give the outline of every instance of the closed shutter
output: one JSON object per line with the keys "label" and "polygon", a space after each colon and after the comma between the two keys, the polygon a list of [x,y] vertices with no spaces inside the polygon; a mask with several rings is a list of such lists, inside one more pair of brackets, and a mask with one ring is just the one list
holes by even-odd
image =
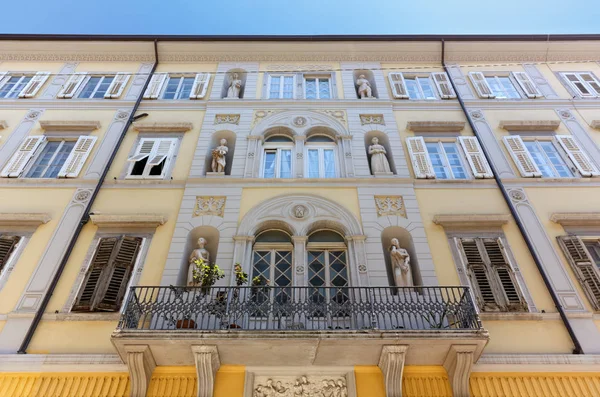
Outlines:
{"label": "closed shutter", "polygon": [[209,85],[210,77],[210,73],[200,73],[196,74],[192,88],[190,94],[190,99],[199,99],[203,98],[206,94]]}
{"label": "closed shutter", "polygon": [[568,260],[576,276],[593,306],[596,310],[600,310],[600,273],[598,267],[594,262],[583,242],[578,236],[559,236],[557,238],[560,246]]}
{"label": "closed shutter", "polygon": [[460,136],[458,140],[466,155],[473,174],[475,178],[493,178],[493,174],[485,156],[480,146],[476,137],[468,136]]}
{"label": "closed shutter", "polygon": [[46,81],[50,75],[50,72],[37,72],[21,91],[18,96],[20,98],[29,98],[34,97]]}
{"label": "closed shutter", "polygon": [[483,244],[493,272],[497,275],[497,280],[503,292],[506,305],[503,305],[505,310],[514,311],[522,310],[527,307],[521,295],[520,290],[514,278],[514,274],[510,265],[506,251],[501,239],[483,239]]}
{"label": "closed shutter", "polygon": [[503,139],[505,146],[516,164],[522,177],[540,177],[542,176],[541,172],[525,146],[520,136],[515,135],[513,136],[505,136]]}
{"label": "closed shutter", "polygon": [[71,75],[59,93],[58,92],[57,98],[69,99],[73,97],[87,76],[87,72],[78,72]]}
{"label": "closed shutter", "polygon": [[452,99],[456,98],[456,94],[450,82],[448,75],[444,72],[438,72],[434,73],[431,73],[441,98],[444,99]]}
{"label": "closed shutter", "polygon": [[468,275],[479,307],[483,310],[496,310],[498,306],[496,300],[487,267],[483,260],[475,239],[463,238],[459,240],[459,249],[463,257]]}
{"label": "closed shutter", "polygon": [[527,97],[531,99],[536,98],[543,97],[543,96],[534,83],[530,78],[527,73],[523,72],[512,72],[513,76],[525,93]]}
{"label": "closed shutter", "polygon": [[600,172],[598,169],[579,145],[572,135],[557,135],[556,138],[561,146],[568,155],[570,159],[578,169],[582,176],[590,177],[593,176],[600,176]]}
{"label": "closed shutter", "polygon": [[170,154],[175,145],[175,139],[159,139],[154,145],[153,150],[148,161],[148,165],[153,166],[159,164],[169,157]]}
{"label": "closed shutter", "polygon": [[394,98],[401,99],[408,99],[409,97],[407,91],[402,73],[396,72],[389,72],[388,77]]}
{"label": "closed shutter", "polygon": [[11,158],[0,174],[0,177],[19,177],[41,143],[45,141],[45,136],[29,136],[23,142],[16,153]]}
{"label": "closed shutter", "polygon": [[410,156],[412,161],[415,178],[420,179],[434,179],[435,175],[423,137],[408,137],[406,140]]}
{"label": "closed shutter", "polygon": [[98,137],[92,136],[80,136],[75,145],[58,174],[58,177],[74,178],[78,176]]}
{"label": "closed shutter", "polygon": [[475,89],[477,93],[480,98],[496,98],[492,91],[487,82],[483,73],[479,72],[469,72],[469,76]]}
{"label": "closed shutter", "polygon": [[600,83],[595,77],[592,73],[580,73],[579,75],[582,80],[590,87],[593,89],[596,96],[600,96]]}
{"label": "closed shutter", "polygon": [[146,99],[157,99],[166,80],[168,75],[167,73],[157,73],[152,76],[150,81],[144,93],[143,98]]}
{"label": "closed shutter", "polygon": [[2,271],[7,263],[12,253],[13,253],[21,238],[20,236],[4,236],[3,234],[0,238],[0,271]]}
{"label": "closed shutter", "polygon": [[117,73],[114,77],[112,82],[104,96],[104,98],[109,99],[115,99],[121,96],[130,77],[130,74],[126,73]]}

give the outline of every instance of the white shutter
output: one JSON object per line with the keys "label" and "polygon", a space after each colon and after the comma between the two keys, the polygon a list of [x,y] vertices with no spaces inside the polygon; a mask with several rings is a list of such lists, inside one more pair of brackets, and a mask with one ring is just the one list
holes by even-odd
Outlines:
{"label": "white shutter", "polygon": [[26,138],[17,151],[11,158],[0,174],[0,177],[19,177],[22,172],[40,144],[45,141],[46,137],[42,135],[43,136],[30,136]]}
{"label": "white shutter", "polygon": [[580,73],[579,75],[582,80],[595,91],[595,96],[600,96],[600,83],[595,77],[592,73]]}
{"label": "white shutter", "polygon": [[557,238],[560,246],[574,271],[576,276],[583,288],[591,303],[596,310],[600,310],[600,272],[597,266],[585,245],[582,239],[577,236],[571,235],[566,236],[558,236]]}
{"label": "white shutter", "polygon": [[492,91],[487,82],[483,73],[479,72],[469,72],[469,76],[476,90],[479,97],[482,98],[496,98]]}
{"label": "white shutter", "polygon": [[104,96],[104,98],[109,99],[119,98],[124,90],[127,83],[131,75],[127,73],[117,73],[114,77],[112,82]]}
{"label": "white shutter", "polygon": [[82,168],[92,149],[97,137],[93,136],[80,136],[75,145],[58,174],[58,177],[74,178],[78,176]]}
{"label": "white shutter", "polygon": [[581,174],[583,176],[589,177],[594,176],[600,176],[600,172],[594,164],[572,136],[568,135],[557,135],[556,137],[559,143]]}
{"label": "white shutter", "polygon": [[437,72],[432,74],[432,76],[437,88],[441,98],[444,99],[452,99],[456,98],[455,92],[450,82],[448,75],[444,72]]}
{"label": "white shutter", "polygon": [[470,136],[459,136],[458,140],[466,155],[473,174],[475,178],[493,178],[493,174],[476,137]]}
{"label": "white shutter", "polygon": [[2,88],[10,78],[12,76],[8,75],[8,72],[0,72],[0,88]]}
{"label": "white shutter", "polygon": [[415,174],[415,178],[420,179],[428,179],[426,178],[434,179],[435,175],[423,137],[408,137],[406,139],[409,152],[412,161]]}
{"label": "white shutter", "polygon": [[402,73],[398,72],[389,72],[388,77],[394,98],[401,99],[408,99],[409,97],[407,91]]}
{"label": "white shutter", "polygon": [[136,162],[142,160],[147,157],[151,154],[154,146],[158,139],[152,139],[142,138],[139,143],[137,148],[135,154],[127,160],[131,162]]}
{"label": "white shutter", "polygon": [[524,144],[520,136],[515,135],[513,136],[505,136],[503,139],[506,147],[511,156],[516,164],[519,171],[523,177],[540,177],[542,176],[541,172]]}
{"label": "white shutter", "polygon": [[153,166],[160,164],[164,160],[171,154],[173,149],[175,145],[175,139],[158,139],[154,147],[147,164]]}
{"label": "white shutter", "polygon": [[527,97],[531,99],[536,98],[543,97],[543,96],[534,83],[530,78],[527,73],[523,72],[512,72],[513,76],[525,93]]}
{"label": "white shutter", "polygon": [[51,72],[37,72],[21,91],[18,96],[20,98],[30,98],[35,96],[39,90],[47,80]]}
{"label": "white shutter", "polygon": [[588,88],[579,77],[577,73],[561,73],[560,75],[564,78],[571,87],[573,89],[577,92],[576,93],[582,97],[589,97],[595,95],[591,92],[590,92]]}
{"label": "white shutter", "polygon": [[192,88],[190,94],[190,99],[203,99],[207,91],[210,79],[210,73],[200,73],[196,74]]}
{"label": "white shutter", "polygon": [[58,92],[57,98],[61,98],[68,99],[73,97],[76,92],[87,76],[87,72],[78,72],[71,75],[59,93]]}
{"label": "white shutter", "polygon": [[144,93],[143,98],[146,99],[157,99],[166,80],[168,75],[167,73],[157,73],[152,76],[150,81]]}

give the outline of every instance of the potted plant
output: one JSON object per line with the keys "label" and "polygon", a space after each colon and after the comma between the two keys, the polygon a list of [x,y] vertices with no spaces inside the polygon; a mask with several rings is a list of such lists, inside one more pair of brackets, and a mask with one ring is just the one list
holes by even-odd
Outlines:
{"label": "potted plant", "polygon": [[193,277],[195,284],[200,286],[203,294],[206,294],[215,283],[219,280],[225,277],[224,273],[216,263],[211,265],[200,259],[196,259],[198,260],[194,261],[195,267],[193,270]]}
{"label": "potted plant", "polygon": [[236,263],[234,267],[234,271],[236,279],[236,284],[238,287],[243,285],[247,283],[248,279],[248,274],[242,270],[241,264],[237,263]]}

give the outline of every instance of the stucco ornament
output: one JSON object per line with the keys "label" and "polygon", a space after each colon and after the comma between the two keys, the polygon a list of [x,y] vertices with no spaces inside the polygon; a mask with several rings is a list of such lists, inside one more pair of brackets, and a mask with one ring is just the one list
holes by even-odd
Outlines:
{"label": "stucco ornament", "polygon": [[219,216],[223,218],[226,201],[226,197],[222,196],[197,196],[193,216],[214,215]]}
{"label": "stucco ornament", "polygon": [[394,274],[394,280],[397,287],[409,287],[413,286],[413,281],[410,266],[410,257],[408,253],[405,249],[400,247],[398,239],[394,238],[391,239],[390,254],[390,259]]}
{"label": "stucco ornament", "polygon": [[228,152],[227,141],[226,139],[221,139],[219,146],[212,150],[212,161],[211,166],[212,172],[224,173],[226,164],[226,156]]}
{"label": "stucco ornament", "polygon": [[258,384],[254,389],[253,397],[348,397],[348,392],[346,382],[343,378],[334,379],[330,378],[318,377],[319,379],[312,377],[310,381],[306,376],[301,376],[294,380],[287,378],[275,380],[269,378],[263,383]]}
{"label": "stucco ornament", "polygon": [[358,88],[358,92],[360,99],[371,98],[373,98],[372,94],[372,90],[369,82],[364,74],[363,75],[362,73],[356,81],[356,85]]}
{"label": "stucco ornament", "polygon": [[242,80],[239,79],[239,77],[238,73],[233,73],[230,78],[230,82],[226,98],[231,99],[239,99],[242,86]]}
{"label": "stucco ornament", "polygon": [[195,262],[198,260],[202,260],[206,264],[210,264],[210,255],[208,251],[204,248],[208,241],[201,236],[197,241],[197,248],[193,250],[191,254],[188,261],[189,265],[188,266],[187,285],[190,286],[196,285],[196,282],[194,280],[194,270],[196,266]]}
{"label": "stucco ornament", "polygon": [[383,146],[379,144],[379,141],[377,137],[374,137],[371,142],[372,142],[368,149],[368,153],[371,157],[371,170],[373,174],[380,173],[391,173],[390,165],[386,156],[386,150]]}
{"label": "stucco ornament", "polygon": [[298,127],[302,127],[306,125],[307,123],[307,119],[304,117],[303,117],[300,116],[293,119],[293,124]]}
{"label": "stucco ornament", "polygon": [[403,200],[403,196],[374,196],[378,216],[397,216],[406,217],[406,211]]}
{"label": "stucco ornament", "polygon": [[296,205],[293,209],[293,214],[295,218],[300,219],[304,218],[306,215],[308,211],[307,207],[303,205]]}

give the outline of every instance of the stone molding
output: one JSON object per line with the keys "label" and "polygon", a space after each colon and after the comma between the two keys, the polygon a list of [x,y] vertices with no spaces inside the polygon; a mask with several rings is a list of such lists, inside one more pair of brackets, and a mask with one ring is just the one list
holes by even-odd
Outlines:
{"label": "stone molding", "polygon": [[4,354],[0,363],[0,373],[5,372],[101,372],[128,371],[118,354],[11,354]]}
{"label": "stone molding", "polygon": [[128,345],[124,347],[127,357],[127,365],[130,377],[130,397],[145,397],[146,395],[152,374],[156,365],[154,358],[148,345]]}
{"label": "stone molding", "polygon": [[452,389],[454,397],[470,397],[469,380],[473,365],[474,355],[477,345],[452,345],[450,349],[443,365],[447,372]]}
{"label": "stone molding", "polygon": [[408,121],[406,128],[411,131],[416,132],[459,132],[463,130],[465,126],[465,121]]}
{"label": "stone molding", "polygon": [[555,131],[560,125],[560,120],[501,120],[499,124],[499,128],[502,128],[508,131],[538,131],[536,132],[545,131]]}
{"label": "stone molding", "polygon": [[570,213],[551,213],[550,219],[552,222],[557,223],[563,226],[600,226],[600,212],[574,212]]}
{"label": "stone molding", "polygon": [[46,213],[0,213],[0,226],[31,226],[36,227],[48,223],[51,219],[50,214]]}
{"label": "stone molding", "polygon": [[596,129],[600,129],[600,120],[593,120],[590,125],[592,128]]}
{"label": "stone molding", "polygon": [[582,364],[587,365],[589,364],[600,365],[600,355],[584,355],[562,354],[482,354],[477,363],[478,364],[501,364],[524,365],[536,365],[540,364],[545,365],[577,365]]}
{"label": "stone molding", "polygon": [[402,397],[402,379],[406,353],[408,349],[408,345],[383,345],[381,354],[378,366],[381,370],[383,374],[386,393],[386,397]]}
{"label": "stone molding", "polygon": [[133,227],[138,228],[155,228],[162,225],[167,221],[166,216],[159,214],[92,214],[90,217],[92,223],[99,227],[129,228]]}
{"label": "stone molding", "polygon": [[4,120],[0,120],[0,130],[2,129],[6,129],[8,126],[7,122]]}
{"label": "stone molding", "polygon": [[197,397],[212,397],[215,380],[215,376],[220,366],[220,361],[217,346],[213,345],[193,345],[192,350],[197,373]]}
{"label": "stone molding", "polygon": [[132,128],[136,131],[141,132],[187,132],[193,128],[193,124],[190,122],[177,122],[173,123],[163,122],[157,122],[153,123],[134,123]]}
{"label": "stone molding", "polygon": [[57,132],[67,131],[90,132],[99,129],[101,125],[100,121],[89,121],[81,120],[83,121],[61,120],[40,120],[39,123],[41,128],[46,131],[59,131]]}
{"label": "stone molding", "polygon": [[433,217],[433,223],[446,228],[471,227],[501,227],[509,222],[511,218],[511,215],[499,214],[438,214]]}

